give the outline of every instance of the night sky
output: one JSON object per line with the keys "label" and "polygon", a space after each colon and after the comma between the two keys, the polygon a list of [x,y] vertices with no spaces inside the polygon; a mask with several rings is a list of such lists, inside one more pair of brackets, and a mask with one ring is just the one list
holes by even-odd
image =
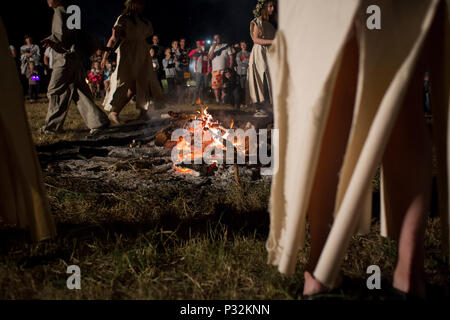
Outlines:
{"label": "night sky", "polygon": [[[182,37],[188,38],[188,47],[193,47],[195,40],[200,39],[205,40],[211,38],[213,34],[218,32],[223,34],[225,39],[229,43],[241,40],[250,40],[249,29],[249,23],[253,17],[252,12],[257,0],[147,0],[147,5],[145,16],[152,22],[155,32],[160,35],[162,44],[166,46],[173,40]],[[24,34],[29,34],[34,38],[36,43],[50,34],[51,26],[51,19],[53,10],[48,7],[46,0],[18,1],[12,0],[0,13],[7,30],[10,43],[18,49],[23,43]],[[79,5],[82,11],[82,28],[95,35],[101,40],[106,42],[110,37],[113,24],[124,8],[124,0],[69,0],[68,3]]]}

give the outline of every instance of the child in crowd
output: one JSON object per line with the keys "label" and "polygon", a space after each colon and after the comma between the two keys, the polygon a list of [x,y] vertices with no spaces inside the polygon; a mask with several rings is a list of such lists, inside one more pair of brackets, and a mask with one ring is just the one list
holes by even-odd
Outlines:
{"label": "child in crowd", "polygon": [[88,76],[90,89],[95,98],[99,98],[101,90],[101,85],[103,81],[103,73],[100,67],[100,63],[98,62],[94,62]]}
{"label": "child in crowd", "polygon": [[38,100],[39,88],[40,79],[40,75],[33,61],[28,62],[28,67],[26,70],[26,76],[28,80],[29,88],[29,101],[30,103],[34,103]]}
{"label": "child in crowd", "polygon": [[150,55],[152,58],[153,66],[154,70],[158,75],[160,71],[160,64],[154,47],[153,46],[150,50]]}
{"label": "child in crowd", "polygon": [[106,66],[106,68],[103,74],[103,78],[104,84],[105,92],[108,92],[110,87],[110,84],[111,76],[113,73],[115,69],[111,63],[107,63]]}
{"label": "child in crowd", "polygon": [[239,79],[233,69],[229,68],[224,71],[224,81],[223,100],[225,104],[233,105],[237,110],[240,105],[240,88]]}
{"label": "child in crowd", "polygon": [[239,78],[241,91],[241,102],[245,102],[246,92],[246,87],[247,75],[249,66],[250,54],[247,50],[247,44],[245,41],[241,41],[240,46],[241,50],[237,53],[235,61],[236,61],[237,65],[237,74]]}
{"label": "child in crowd", "polygon": [[168,85],[168,92],[167,94],[169,98],[173,98],[173,96],[175,92],[176,86],[176,82],[175,84],[177,73],[177,69],[179,69],[179,62],[175,54],[172,54],[172,49],[168,48],[165,51],[165,58],[163,61],[163,66],[165,73]]}

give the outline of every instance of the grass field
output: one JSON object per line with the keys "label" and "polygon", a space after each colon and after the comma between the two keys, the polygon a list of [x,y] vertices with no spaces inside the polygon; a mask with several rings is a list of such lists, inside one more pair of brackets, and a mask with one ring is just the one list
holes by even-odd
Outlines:
{"label": "grass field", "polygon": [[[168,187],[151,190],[132,192],[122,189],[120,185],[99,186],[83,179],[63,178],[43,173],[52,211],[58,225],[58,238],[36,245],[28,243],[26,233],[3,226],[0,230],[0,299],[300,299],[303,282],[303,267],[307,260],[308,248],[298,255],[299,262],[294,276],[282,276],[275,268],[268,265],[265,247],[269,226],[268,207],[270,184],[262,181],[243,185],[242,189],[232,184],[226,193],[211,193]],[[374,220],[373,231],[368,235],[353,239],[343,267],[344,274],[352,279],[352,285],[338,297],[349,299],[384,299],[383,294],[375,295],[363,289],[367,277],[365,268],[374,264],[379,265],[387,282],[392,274],[396,259],[396,243],[378,236],[378,223]],[[39,134],[39,128],[43,125],[47,108],[44,103],[27,106],[33,137],[37,145],[49,144],[64,140],[76,140],[88,134],[75,107],[71,108],[65,127],[65,133],[57,136],[47,136]],[[447,263],[441,250],[439,219],[429,218],[426,242],[426,267],[428,282],[439,288],[448,285]],[[67,265],[79,265],[82,273],[82,290],[71,291],[66,288]],[[127,107],[123,119],[131,119],[138,114],[133,107]]]}

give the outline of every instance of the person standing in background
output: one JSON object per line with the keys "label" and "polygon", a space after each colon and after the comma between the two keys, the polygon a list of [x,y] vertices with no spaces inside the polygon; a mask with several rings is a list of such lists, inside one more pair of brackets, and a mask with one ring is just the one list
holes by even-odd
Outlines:
{"label": "person standing in background", "polygon": [[212,88],[214,91],[217,105],[223,103],[223,74],[225,69],[233,65],[232,57],[232,53],[230,47],[225,43],[221,43],[221,37],[218,33],[214,37],[214,41],[210,49],[209,54],[209,58],[212,62]]}
{"label": "person standing in background", "polygon": [[255,18],[250,25],[251,35],[254,45],[250,57],[248,73],[248,82],[247,105],[256,105],[257,111],[256,116],[265,117],[269,108],[272,103],[272,87],[268,64],[268,53],[269,47],[273,44],[276,32],[276,29],[271,22],[271,17],[273,17],[275,12],[275,4],[273,0],[258,0],[258,4],[254,12]]}
{"label": "person standing in background", "polygon": [[162,61],[164,58],[164,49],[160,44],[160,39],[158,35],[153,35],[151,48],[154,49],[157,60],[158,58],[158,63],[160,67],[157,73],[158,78],[158,82],[160,83],[161,88],[163,87],[162,82],[163,77],[164,79],[164,71],[162,67]]}
{"label": "person standing in background", "polygon": [[26,72],[30,61],[34,62],[36,68],[40,65],[40,58],[41,58],[39,46],[33,44],[33,41],[31,37],[27,35],[24,39],[25,40],[25,44],[20,48],[21,72],[22,75],[26,75]]}
{"label": "person standing in background", "polygon": [[10,53],[12,58],[16,59],[17,57],[17,53],[15,47],[11,45],[9,45],[9,47]]}
{"label": "person standing in background", "polygon": [[152,47],[150,50],[150,55],[152,59],[153,67],[156,73],[159,73],[160,71],[160,65],[158,57],[157,57],[155,49]]}
{"label": "person standing in background", "polygon": [[181,54],[179,46],[179,42],[177,40],[173,40],[171,46],[172,46],[171,49],[172,54],[176,56],[176,58],[179,58]]}
{"label": "person standing in background", "polygon": [[29,102],[32,104],[36,102],[37,102],[39,93],[39,86],[41,79],[39,72],[36,68],[34,62],[30,61],[26,73],[26,77],[28,81]]}
{"label": "person standing in background", "polygon": [[110,87],[110,84],[111,76],[114,71],[113,65],[111,63],[108,63],[107,62],[106,67],[103,73],[104,86],[105,90],[105,95],[107,95],[109,91]]}
{"label": "person standing in background", "polygon": [[186,95],[187,82],[189,79],[188,75],[189,73],[189,58],[188,56],[190,51],[186,46],[186,40],[185,38],[181,38],[179,42],[179,48],[180,54],[179,59],[180,65],[179,82],[178,103],[180,104],[184,104]]}
{"label": "person standing in background", "polygon": [[152,43],[151,48],[153,48],[155,51],[156,57],[159,59],[163,59],[164,57],[164,50],[162,46],[160,46],[160,40],[158,35],[153,35],[152,39]]}
{"label": "person standing in background", "polygon": [[236,58],[237,68],[237,73],[239,77],[240,86],[241,92],[241,103],[244,102],[246,94],[247,79],[247,75],[249,66],[250,53],[247,50],[247,44],[245,41],[241,41],[240,45],[241,47],[241,51],[237,54]]}
{"label": "person standing in background", "polygon": [[193,59],[193,66],[194,80],[196,84],[196,88],[194,94],[194,98],[192,104],[193,106],[200,102],[200,104],[205,104],[204,94],[207,83],[208,76],[210,72],[210,64],[207,51],[206,53],[205,41],[196,41],[197,48],[193,50],[189,53],[189,58]]}
{"label": "person standing in background", "polygon": [[20,66],[17,52],[16,48],[12,45],[9,45],[9,48],[10,54],[14,61],[16,66],[20,73]]}
{"label": "person standing in background", "polygon": [[171,48],[167,48],[165,52],[166,56],[164,60],[163,61],[163,67],[165,72],[165,76],[168,84],[168,91],[167,95],[169,99],[170,100],[174,100],[174,96],[176,91],[176,82],[175,84],[177,73],[177,68],[179,68],[179,62],[177,59],[175,54],[173,53]]}
{"label": "person standing in background", "polygon": [[236,59],[237,55],[240,51],[240,47],[238,43],[237,47],[236,45],[233,45],[231,49],[232,51],[232,56],[233,62],[231,68],[235,72],[237,72],[237,63]]}
{"label": "person standing in background", "polygon": [[224,71],[224,90],[223,88],[224,96],[224,102],[225,104],[234,106],[235,109],[238,109],[240,105],[240,90],[239,79],[237,75],[233,69],[229,68]]}

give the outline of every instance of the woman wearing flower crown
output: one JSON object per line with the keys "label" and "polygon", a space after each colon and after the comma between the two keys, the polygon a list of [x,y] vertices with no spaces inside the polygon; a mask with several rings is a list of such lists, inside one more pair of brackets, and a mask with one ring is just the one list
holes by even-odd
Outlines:
{"label": "woman wearing flower crown", "polygon": [[268,102],[272,103],[271,83],[267,60],[268,50],[273,43],[274,37],[275,39],[276,29],[271,21],[275,11],[275,1],[271,0],[258,0],[258,3],[254,11],[255,18],[250,25],[251,36],[254,43],[254,46],[250,57],[248,75],[248,82],[249,90],[247,90],[247,104],[253,104],[262,105]]}

